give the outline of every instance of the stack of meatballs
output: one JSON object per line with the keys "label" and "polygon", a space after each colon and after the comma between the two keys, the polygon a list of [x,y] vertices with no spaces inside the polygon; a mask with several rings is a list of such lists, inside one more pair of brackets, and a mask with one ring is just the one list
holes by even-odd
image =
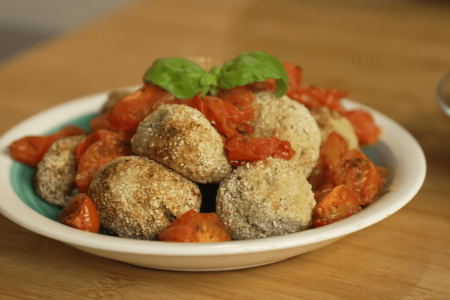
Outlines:
{"label": "stack of meatballs", "polygon": [[[215,202],[215,211],[233,240],[251,239],[282,235],[302,231],[312,226],[311,214],[316,204],[311,186],[307,180],[318,160],[320,147],[331,132],[336,131],[348,141],[350,148],[358,148],[358,140],[352,125],[343,117],[324,108],[311,113],[305,106],[285,96],[278,98],[272,92],[255,92],[253,104],[255,111],[255,137],[270,137],[274,135],[280,139],[289,141],[296,153],[290,161],[274,158],[253,162],[234,168],[228,163],[225,148],[225,139],[210,123],[200,111],[185,105],[162,105],[143,120],[131,140],[133,156],[118,157],[105,165],[95,174],[88,193],[98,210],[102,226],[120,237],[153,240],[158,238],[159,233],[175,219],[191,209],[199,212],[202,201]],[[64,205],[73,193],[76,170],[75,146],[84,139],[80,136],[63,138],[54,144],[39,164],[35,184],[37,193],[45,200],[56,205]],[[203,199],[198,184],[216,184],[217,194],[216,199]],[[122,93],[113,93],[105,106],[106,111],[114,101],[123,97]],[[212,62],[207,59],[195,62],[208,69]]]}

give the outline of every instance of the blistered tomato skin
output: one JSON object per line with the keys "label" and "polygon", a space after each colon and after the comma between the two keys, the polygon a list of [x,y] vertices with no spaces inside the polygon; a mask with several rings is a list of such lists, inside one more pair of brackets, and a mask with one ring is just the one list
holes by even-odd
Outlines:
{"label": "blistered tomato skin", "polygon": [[290,160],[295,154],[295,150],[292,149],[290,143],[287,141],[283,141],[274,136],[268,138],[258,137],[256,138],[244,136],[237,134],[228,138],[225,143],[225,147],[228,161],[231,165],[236,167],[252,161],[257,161],[265,159],[269,157]]}
{"label": "blistered tomato skin", "polygon": [[191,99],[177,99],[174,95],[158,86],[148,83],[135,92],[126,96],[114,105],[108,115],[107,119],[113,128],[119,131],[132,132],[136,131],[139,124],[143,119],[161,105],[166,104],[181,104],[190,105]]}
{"label": "blistered tomato skin", "polygon": [[357,194],[361,206],[365,206],[371,203],[379,194],[388,176],[388,172],[383,168],[378,168],[361,152],[355,149],[348,150],[347,143],[338,133],[334,132],[329,135],[327,140],[321,148],[319,162],[316,166],[308,179],[312,185],[316,201],[320,201],[329,191],[330,189],[339,185],[346,185]]}
{"label": "blistered tomato skin", "polygon": [[77,156],[79,160],[76,178],[76,183],[79,190],[84,193],[87,193],[92,180],[95,174],[101,167],[114,159],[123,156],[131,155],[131,148],[130,139],[128,135],[122,132],[113,132],[105,130],[99,130],[88,136],[77,148]]}
{"label": "blistered tomato skin", "polygon": [[90,126],[91,132],[96,132],[94,131],[102,130],[117,131],[110,123],[107,118],[108,118],[108,114],[104,114],[93,118],[90,123]]}
{"label": "blistered tomato skin", "polygon": [[369,204],[379,195],[382,181],[375,165],[362,153],[354,149],[347,152],[340,160],[332,176],[333,180],[336,185],[344,184],[357,193],[360,200],[360,205],[365,206]]}
{"label": "blistered tomato skin", "polygon": [[192,103],[194,108],[200,111],[210,122],[213,127],[217,129],[217,131],[223,135],[228,136],[236,134],[241,131],[251,135],[254,131],[253,123],[254,119],[254,110],[250,103],[249,103],[244,98],[240,98],[235,96],[223,99],[217,97],[207,96],[200,97],[198,96],[194,97]]}
{"label": "blistered tomato skin", "polygon": [[99,129],[86,137],[77,147],[77,151],[76,152],[78,161],[84,152],[93,144],[98,141],[103,141],[105,146],[113,147],[117,144],[121,145],[125,147],[130,144],[131,136],[127,133],[121,132],[117,132],[104,129]]}
{"label": "blistered tomato skin", "polygon": [[74,126],[69,126],[62,129],[58,132],[47,136],[28,136],[20,139],[14,142],[10,146],[10,151],[11,155],[15,160],[24,164],[30,167],[35,168],[42,159],[45,154],[50,147],[55,141],[66,137],[85,134],[81,128]]}
{"label": "blistered tomato skin", "polygon": [[343,114],[350,122],[353,126],[356,134],[359,140],[359,145],[371,145],[376,143],[378,139],[381,134],[381,129],[378,127],[373,118],[370,114],[364,111],[360,110],[353,110],[343,113]]}
{"label": "blistered tomato skin", "polygon": [[[300,87],[301,83],[302,75],[302,71],[300,67],[292,63],[283,63],[283,66],[288,76],[288,88],[287,95],[293,92],[296,88]],[[259,82],[255,82],[246,86],[250,90],[254,92],[267,91],[275,92],[276,84],[274,79],[270,79],[263,81]]]}
{"label": "blistered tomato skin", "polygon": [[333,188],[317,205],[313,211],[312,216],[314,226],[318,227],[330,224],[348,217],[360,211],[358,195],[345,185],[340,185]]}
{"label": "blistered tomato skin", "polygon": [[223,224],[215,213],[198,213],[193,210],[189,210],[174,221],[160,233],[159,238],[160,241],[182,242],[190,242],[203,243],[227,241],[231,240],[231,237],[225,229]]}
{"label": "blistered tomato skin", "polygon": [[64,208],[58,219],[59,222],[71,227],[85,231],[96,233],[100,232],[99,231],[100,227],[99,215],[95,206],[91,199],[86,194],[82,193],[74,197]]}
{"label": "blistered tomato skin", "polygon": [[289,94],[293,92],[296,88],[300,87],[302,79],[302,71],[300,67],[292,63],[286,62],[288,63],[283,63],[283,66],[287,73],[288,77],[288,89],[287,94]]}
{"label": "blistered tomato skin", "polygon": [[320,199],[335,186],[332,177],[332,170],[339,162],[343,156],[348,150],[348,145],[345,139],[335,132],[332,132],[324,144],[321,148],[318,162],[311,173],[308,179],[314,192],[316,201]]}

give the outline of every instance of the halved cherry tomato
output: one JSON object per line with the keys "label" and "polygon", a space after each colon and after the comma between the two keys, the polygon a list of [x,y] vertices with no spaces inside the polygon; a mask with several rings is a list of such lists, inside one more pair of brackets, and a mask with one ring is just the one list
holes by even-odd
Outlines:
{"label": "halved cherry tomato", "polygon": [[324,184],[323,184],[314,189],[313,188],[314,197],[316,201],[316,203],[318,203],[323,200],[325,196],[329,194],[335,187],[333,183],[326,183]]}
{"label": "halved cherry tomato", "polygon": [[322,147],[320,151],[320,157],[324,164],[330,168],[334,167],[338,164],[340,159],[347,153],[348,149],[348,144],[346,140],[336,132],[332,132]]}
{"label": "halved cherry tomato", "polygon": [[254,96],[252,91],[246,86],[239,86],[232,89],[226,90],[222,89],[218,91],[217,97],[225,101],[227,101],[231,103],[238,108],[242,106],[247,106],[247,105],[252,103],[254,99]]}
{"label": "halved cherry tomato", "polygon": [[286,160],[290,160],[295,154],[295,152],[288,141],[283,141],[274,136],[268,138],[258,137],[256,138],[244,136],[237,134],[228,138],[225,143],[225,150],[226,148],[228,162],[233,166],[239,166],[251,161],[257,161],[265,159],[269,157],[278,158]]}
{"label": "halved cherry tomato", "polygon": [[93,118],[90,123],[90,126],[91,132],[94,132],[101,129],[112,131],[117,131],[116,128],[113,127],[108,120],[108,114],[103,114]]}
{"label": "halved cherry tomato", "polygon": [[308,179],[310,183],[315,194],[316,202],[321,197],[325,196],[322,190],[330,192],[330,185],[331,183],[331,188],[335,186],[332,180],[332,173],[331,169],[337,165],[342,157],[348,150],[348,145],[345,139],[335,132],[332,132],[320,150],[319,159],[317,165],[313,169]]}
{"label": "halved cherry tomato", "polygon": [[335,110],[341,113],[345,112],[345,110],[340,103],[341,98],[346,97],[348,93],[334,89],[320,89],[317,87],[305,84],[302,84],[302,71],[300,67],[292,63],[284,63],[283,65],[288,75],[289,88],[288,86],[287,96],[312,110],[316,110],[323,106],[327,106],[330,110]]}
{"label": "halved cherry tomato", "polygon": [[376,124],[372,116],[368,113],[362,110],[353,110],[342,113],[350,122],[353,126],[356,134],[359,140],[359,145],[369,145],[377,143],[378,138],[381,134],[381,130]]}
{"label": "halved cherry tomato", "polygon": [[314,226],[318,227],[333,223],[348,217],[360,211],[358,195],[354,192],[346,185],[340,185],[333,188],[317,205],[313,211],[312,216]]}
{"label": "halved cherry tomato", "polygon": [[129,147],[131,138],[130,134],[122,132],[119,132],[102,129],[99,129],[86,137],[77,147],[76,153],[77,155],[77,159],[79,160],[84,152],[93,144],[98,141],[103,141],[105,146],[115,147],[116,143],[124,147]]}
{"label": "halved cherry tomato", "polygon": [[230,103],[239,110],[239,114],[235,112],[232,118],[232,122],[237,123],[236,128],[238,132],[243,133],[250,135],[254,133],[254,109],[251,104],[254,99],[254,94],[248,87],[244,86],[240,86],[232,89],[226,90],[219,90],[218,97],[224,101]]}
{"label": "halved cherry tomato", "polygon": [[121,132],[112,132],[104,130],[99,130],[86,138],[77,148],[77,155],[79,158],[78,168],[76,178],[76,182],[78,189],[82,192],[87,193],[92,180],[96,172],[104,165],[116,158],[123,156],[127,156],[131,154],[131,146],[129,142],[129,137],[125,134]]}
{"label": "halved cherry tomato", "polygon": [[287,94],[289,95],[292,91],[301,86],[302,76],[302,71],[300,67],[292,63],[286,62],[288,63],[283,63],[283,66],[287,73],[288,77],[288,89]]}
{"label": "halved cherry tomato", "polygon": [[300,84],[302,85],[292,88],[287,94],[287,96],[296,101],[304,105],[308,108],[312,110],[316,110],[323,106],[327,106],[330,110],[334,110],[340,113],[344,113],[345,110],[340,103],[340,100],[349,94],[346,92],[334,89],[321,89],[317,87],[304,84]]}
{"label": "halved cherry tomato", "polygon": [[34,168],[40,162],[47,151],[50,147],[55,141],[66,137],[85,134],[84,130],[78,127],[73,126],[69,126],[62,129],[58,132],[47,136],[29,136],[25,137],[13,142],[10,146],[10,152],[12,157],[17,161]]}
{"label": "halved cherry tomato", "polygon": [[259,81],[246,85],[247,88],[253,92],[266,91],[268,91],[275,92],[276,88],[276,83],[274,79],[268,79],[264,81]]}
{"label": "halved cherry tomato", "polygon": [[159,236],[159,241],[186,242],[200,242],[198,243],[229,241],[231,237],[225,229],[224,225],[215,213],[198,213],[193,210],[189,210],[174,221],[161,232]]}
{"label": "halved cherry tomato", "polygon": [[97,233],[99,232],[100,226],[99,215],[96,208],[94,204],[88,195],[82,193],[75,196],[64,208],[58,219],[59,222],[74,228],[90,232]]}
{"label": "halved cherry tomato", "polygon": [[242,129],[249,134],[253,133],[254,129],[253,125],[254,117],[254,109],[245,99],[235,99],[232,97],[224,100],[220,98],[209,96],[198,97],[198,95],[194,97],[192,102],[194,107],[200,111],[210,121],[211,125],[217,129],[219,133],[228,136],[238,133],[238,128]]}
{"label": "halved cherry tomato", "polygon": [[361,152],[355,149],[348,150],[347,142],[337,133],[333,132],[321,148],[319,162],[313,170],[308,180],[312,184],[316,201],[320,201],[329,190],[329,188],[344,184],[357,194],[359,198],[360,205],[364,206],[369,204],[376,198],[385,182],[387,177],[387,171],[383,173],[383,178],[380,175],[376,166]]}
{"label": "halved cherry tomato", "polygon": [[373,163],[362,153],[355,149],[351,149],[341,159],[338,164],[333,170],[333,175],[332,175],[335,185],[345,184],[352,190],[358,194],[360,201],[360,205],[364,206],[370,204],[378,195],[380,191],[380,186],[381,180],[377,169]]}
{"label": "halved cherry tomato", "polygon": [[[300,67],[292,63],[283,63],[283,66],[286,71],[288,76],[288,88],[287,95],[295,89],[295,88],[300,86],[302,77],[302,71]],[[260,82],[255,82],[246,86],[253,92],[264,91],[268,91],[275,92],[276,87],[276,83],[274,79],[270,79]]]}
{"label": "halved cherry tomato", "polygon": [[148,83],[135,92],[126,96],[115,104],[109,113],[107,118],[111,125],[117,130],[128,132],[134,132],[137,128],[140,122],[148,115],[163,104],[185,104],[189,105],[192,99],[182,99],[184,100],[177,99],[174,95],[158,86]]}

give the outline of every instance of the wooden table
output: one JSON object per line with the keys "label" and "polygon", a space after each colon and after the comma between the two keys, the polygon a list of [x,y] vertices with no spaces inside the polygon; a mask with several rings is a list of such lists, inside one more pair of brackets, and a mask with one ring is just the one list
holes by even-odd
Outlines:
{"label": "wooden table", "polygon": [[268,266],[235,271],[208,273],[173,272],[141,268],[87,254],[61,243],[35,234],[0,216],[0,299],[175,299],[414,299],[450,299],[450,119],[441,112],[436,102],[435,88],[440,77],[450,70],[450,5],[441,1],[325,1],[200,1],[169,0],[163,1],[140,2],[76,31],[65,34],[31,49],[4,63],[0,68],[0,134],[35,113],[77,97],[118,87],[139,84],[146,68],[158,57],[203,55],[222,60],[232,59],[241,50],[261,50],[269,52],[281,60],[298,63],[304,69],[304,81],[323,87],[333,87],[351,91],[350,97],[370,106],[394,119],[412,133],[424,149],[427,158],[428,174],[422,189],[408,205],[387,219],[319,250]]}

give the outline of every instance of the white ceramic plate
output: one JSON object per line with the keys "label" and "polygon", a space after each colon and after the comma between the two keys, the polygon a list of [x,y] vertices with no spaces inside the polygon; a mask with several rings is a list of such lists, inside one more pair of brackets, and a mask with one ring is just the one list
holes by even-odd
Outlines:
{"label": "white ceramic plate", "polygon": [[[105,235],[89,233],[74,229],[58,223],[44,216],[46,211],[38,213],[31,203],[25,204],[22,199],[27,197],[22,186],[32,184],[17,174],[17,168],[26,168],[14,162],[9,155],[8,146],[12,141],[27,135],[37,135],[46,133],[68,122],[81,117],[85,119],[97,112],[106,99],[106,92],[82,98],[60,105],[36,115],[22,122],[3,135],[0,140],[0,189],[2,193],[0,200],[0,212],[15,223],[41,235],[57,240],[87,252],[104,257],[140,266],[171,270],[194,271],[210,271],[246,268],[272,263],[305,253],[327,245],[349,234],[374,224],[396,212],[413,198],[423,183],[426,171],[425,157],[418,143],[408,132],[395,122],[382,114],[349,100],[344,100],[344,106],[351,109],[362,108],[372,113],[383,133],[377,145],[365,149],[364,152],[378,165],[386,167],[391,172],[385,189],[386,193],[365,209],[350,217],[330,225],[293,234],[262,239],[204,244],[175,243],[126,239]],[[56,209],[50,206],[49,211]],[[32,175],[30,168],[27,172]]]}

